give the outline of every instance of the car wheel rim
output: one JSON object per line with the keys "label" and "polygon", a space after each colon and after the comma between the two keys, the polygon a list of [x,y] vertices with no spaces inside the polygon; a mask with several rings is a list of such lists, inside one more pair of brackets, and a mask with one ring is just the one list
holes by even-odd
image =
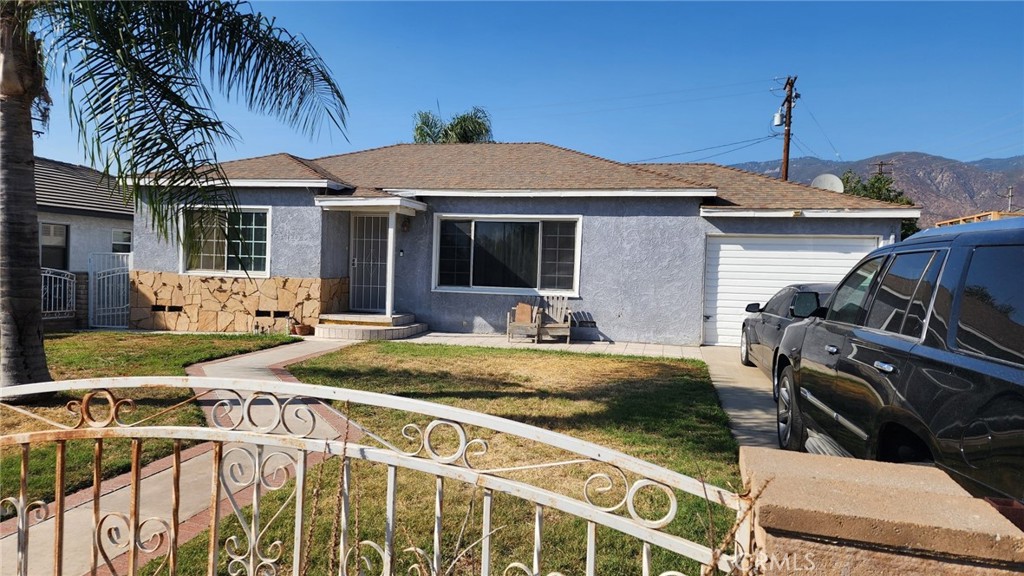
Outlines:
{"label": "car wheel rim", "polygon": [[777,411],[778,433],[780,441],[784,445],[788,444],[790,433],[791,412],[792,410],[790,399],[789,389],[787,385],[787,381],[783,380],[780,384],[778,406]]}

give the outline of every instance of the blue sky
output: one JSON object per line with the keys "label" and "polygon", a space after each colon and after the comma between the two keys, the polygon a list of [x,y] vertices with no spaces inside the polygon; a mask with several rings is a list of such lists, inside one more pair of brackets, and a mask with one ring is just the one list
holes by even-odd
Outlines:
{"label": "blue sky", "polygon": [[[894,151],[919,151],[961,160],[1024,155],[1024,2],[834,2],[663,2],[364,3],[326,2],[255,2],[254,6],[294,33],[305,35],[319,50],[340,83],[349,105],[348,141],[336,132],[311,141],[270,119],[254,116],[236,104],[220,102],[216,111],[239,132],[242,141],[219,152],[222,161],[280,152],[315,157],[411,141],[414,112],[428,108],[448,117],[478,104],[491,112],[495,139],[507,142],[546,142],[617,160],[707,161],[726,164],[781,158],[782,138],[750,143],[771,134],[771,117],[782,101],[781,85],[786,75],[798,75],[797,90],[801,96],[793,116],[795,141],[791,155],[854,160]],[[72,162],[83,162],[56,87],[50,86],[56,101],[49,132],[36,140],[37,155]]]}

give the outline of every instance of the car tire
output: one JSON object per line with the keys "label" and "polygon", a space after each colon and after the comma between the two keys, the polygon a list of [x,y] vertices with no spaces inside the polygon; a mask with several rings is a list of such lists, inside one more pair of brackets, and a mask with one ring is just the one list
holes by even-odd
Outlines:
{"label": "car tire", "polygon": [[793,370],[791,366],[786,366],[781,372],[778,378],[779,397],[777,403],[777,428],[779,447],[785,450],[798,451],[803,451],[806,434],[797,400],[796,388],[793,376]]}
{"label": "car tire", "polygon": [[743,366],[754,366],[754,364],[749,357],[749,351],[746,331],[746,327],[744,326],[741,331],[740,350],[740,361]]}

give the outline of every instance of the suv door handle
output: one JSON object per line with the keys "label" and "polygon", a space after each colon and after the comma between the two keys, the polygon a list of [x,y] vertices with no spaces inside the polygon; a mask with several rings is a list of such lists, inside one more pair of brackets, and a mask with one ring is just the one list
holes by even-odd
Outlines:
{"label": "suv door handle", "polygon": [[892,364],[887,363],[879,361],[875,361],[873,364],[873,367],[881,372],[890,373],[894,372],[895,368]]}
{"label": "suv door handle", "polygon": [[839,351],[838,347],[834,346],[836,345],[826,345],[825,349],[828,354],[833,355],[838,353]]}

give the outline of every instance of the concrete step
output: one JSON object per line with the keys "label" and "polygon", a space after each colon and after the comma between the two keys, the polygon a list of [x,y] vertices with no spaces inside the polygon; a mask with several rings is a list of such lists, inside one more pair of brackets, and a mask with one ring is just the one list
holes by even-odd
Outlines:
{"label": "concrete step", "polygon": [[374,326],[351,324],[320,323],[315,328],[315,336],[326,338],[356,340],[395,340],[407,338],[428,331],[428,326],[424,323],[416,323],[399,326]]}
{"label": "concrete step", "polygon": [[365,326],[376,327],[384,327],[407,326],[415,323],[415,316],[412,314],[393,314],[389,316],[382,314],[341,313],[337,314],[320,314],[319,319],[321,324]]}

